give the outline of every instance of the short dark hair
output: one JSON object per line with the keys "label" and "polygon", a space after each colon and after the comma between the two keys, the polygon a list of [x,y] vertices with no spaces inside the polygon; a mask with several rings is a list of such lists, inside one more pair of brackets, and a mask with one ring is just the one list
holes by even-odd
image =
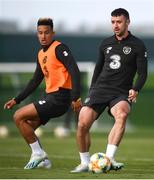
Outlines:
{"label": "short dark hair", "polygon": [[122,8],[117,8],[119,9],[116,9],[111,12],[111,16],[121,16],[122,15],[126,17],[126,19],[130,19],[129,14],[127,10]]}
{"label": "short dark hair", "polygon": [[37,26],[43,25],[47,25],[51,27],[53,30],[53,20],[50,18],[39,18],[38,23],[37,21]]}

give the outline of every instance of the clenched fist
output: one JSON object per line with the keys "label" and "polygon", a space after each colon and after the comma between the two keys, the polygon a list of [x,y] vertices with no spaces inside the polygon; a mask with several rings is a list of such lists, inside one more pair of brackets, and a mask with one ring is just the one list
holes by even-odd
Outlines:
{"label": "clenched fist", "polygon": [[73,101],[72,102],[71,106],[74,112],[79,112],[82,106],[81,98],[77,99],[79,100]]}

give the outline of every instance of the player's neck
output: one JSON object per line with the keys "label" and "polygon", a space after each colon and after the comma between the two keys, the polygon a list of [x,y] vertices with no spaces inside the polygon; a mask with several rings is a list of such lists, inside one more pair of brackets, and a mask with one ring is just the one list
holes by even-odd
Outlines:
{"label": "player's neck", "polygon": [[44,52],[48,50],[48,49],[55,40],[52,40],[50,44],[46,45],[42,45],[42,47]]}
{"label": "player's neck", "polygon": [[129,34],[129,32],[127,31],[122,35],[120,36],[116,35],[117,40],[120,41],[126,38]]}

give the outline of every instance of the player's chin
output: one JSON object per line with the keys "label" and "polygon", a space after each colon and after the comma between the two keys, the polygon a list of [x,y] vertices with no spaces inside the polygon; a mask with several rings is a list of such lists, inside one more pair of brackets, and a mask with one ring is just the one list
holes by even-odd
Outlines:
{"label": "player's chin", "polygon": [[40,45],[45,46],[47,46],[51,43],[45,40],[43,40],[39,42],[42,44]]}
{"label": "player's chin", "polygon": [[116,36],[120,36],[120,32],[118,31],[114,31],[114,32]]}

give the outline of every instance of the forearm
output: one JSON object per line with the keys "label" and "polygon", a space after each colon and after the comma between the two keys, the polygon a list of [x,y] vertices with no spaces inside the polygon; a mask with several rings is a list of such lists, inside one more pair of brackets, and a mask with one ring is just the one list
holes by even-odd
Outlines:
{"label": "forearm", "polygon": [[146,58],[144,61],[144,58],[141,62],[141,59],[137,64],[137,75],[138,75],[135,83],[133,87],[134,90],[136,91],[140,91],[144,85],[146,81],[148,72],[148,67]]}
{"label": "forearm", "polygon": [[138,51],[137,56],[136,62],[137,68],[137,75],[138,75],[135,83],[133,87],[134,90],[136,91],[140,91],[144,85],[146,81],[148,72],[148,67],[147,56],[147,52],[145,47],[144,44],[142,44]]}
{"label": "forearm", "polygon": [[72,100],[76,100],[75,101],[80,97],[80,72],[76,62],[75,61],[69,49],[66,45],[62,44],[60,44],[60,45],[56,47],[56,56],[57,58],[66,68],[71,77],[72,83]]}
{"label": "forearm", "polygon": [[17,105],[18,104],[26,98],[38,87],[39,83],[34,83],[32,79],[30,82],[29,80],[29,82],[25,88],[20,92],[18,96],[13,99],[16,101]]}
{"label": "forearm", "polygon": [[104,65],[105,58],[102,50],[103,49],[102,46],[100,46],[99,51],[99,57],[95,67],[92,79],[91,84],[91,86],[89,87],[91,87],[96,83],[97,79],[99,76],[101,72]]}
{"label": "forearm", "polygon": [[141,90],[145,83],[147,78],[147,73],[145,73],[143,74],[138,76],[138,78],[137,78],[135,83],[133,87],[134,90],[139,92]]}
{"label": "forearm", "polygon": [[42,72],[39,64],[37,63],[36,69],[34,73],[33,77],[29,82],[25,88],[20,92],[18,96],[13,99],[15,100],[17,104],[19,103],[31,94],[38,86],[41,82],[44,76]]}

